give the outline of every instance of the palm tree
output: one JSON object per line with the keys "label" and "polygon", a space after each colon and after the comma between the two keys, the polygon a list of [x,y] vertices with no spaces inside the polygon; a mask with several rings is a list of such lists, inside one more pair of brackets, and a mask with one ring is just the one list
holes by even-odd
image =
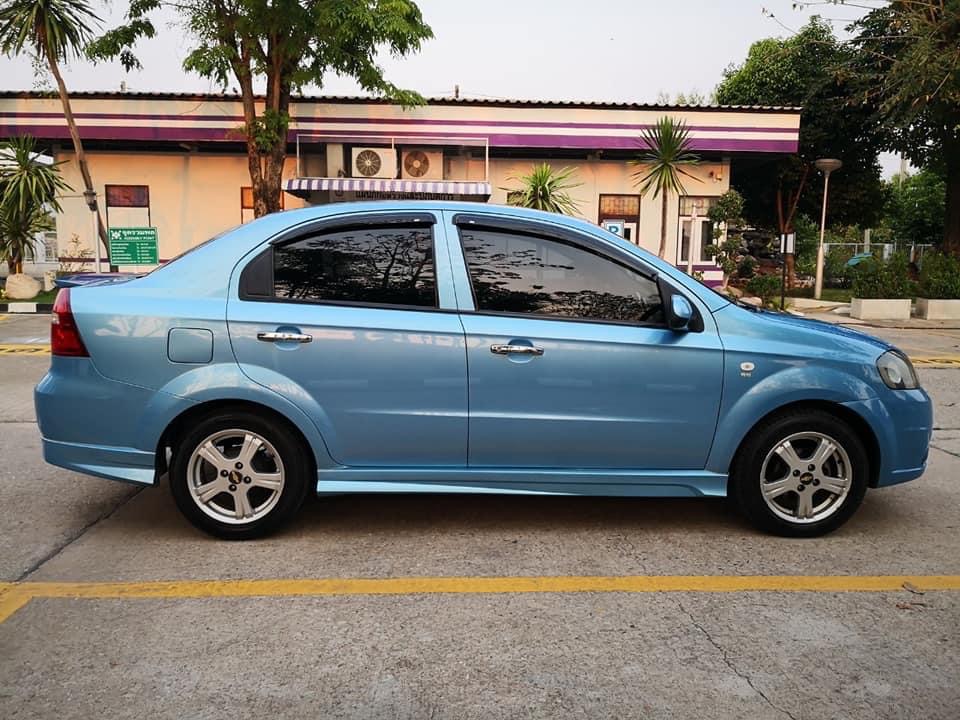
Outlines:
{"label": "palm tree", "polygon": [[529,175],[508,179],[522,183],[522,189],[500,188],[508,191],[507,203],[512,205],[568,215],[574,215],[578,210],[578,202],[571,197],[569,191],[581,185],[577,183],[570,183],[569,180],[574,172],[574,168],[564,168],[554,171],[549,164],[543,163],[533,167]]}
{"label": "palm tree", "polygon": [[38,233],[53,229],[54,224],[50,213],[61,211],[57,195],[70,190],[60,175],[58,164],[44,162],[41,155],[35,150],[34,138],[27,136],[13,138],[0,145],[0,255],[6,259],[11,273],[21,273],[23,261],[32,257],[34,241]]}
{"label": "palm tree", "polygon": [[97,213],[98,234],[103,245],[107,247],[106,230],[98,209],[89,168],[64,81],[60,72],[59,63],[81,55],[93,34],[92,25],[99,25],[102,21],[93,11],[86,0],[6,0],[0,8],[0,51],[9,56],[21,54],[27,46],[40,59],[46,62],[56,81],[66,120],[91,210]]}
{"label": "palm tree", "polygon": [[645,195],[652,189],[654,198],[661,195],[661,235],[658,256],[664,258],[666,253],[667,233],[668,193],[673,192],[681,196],[686,195],[681,176],[697,180],[685,168],[699,164],[700,158],[692,152],[688,129],[685,123],[664,115],[652,126],[642,131],[640,141],[645,148],[634,164],[642,166],[632,174],[640,188],[641,194]]}

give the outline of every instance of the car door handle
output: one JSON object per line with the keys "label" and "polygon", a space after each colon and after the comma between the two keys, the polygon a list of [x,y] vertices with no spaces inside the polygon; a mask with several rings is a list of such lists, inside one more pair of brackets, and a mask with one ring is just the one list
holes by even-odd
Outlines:
{"label": "car door handle", "polygon": [[257,340],[265,342],[285,342],[308,343],[312,342],[312,335],[289,332],[257,332]]}
{"label": "car door handle", "polygon": [[490,349],[493,354],[504,355],[515,354],[541,356],[544,354],[544,349],[540,347],[524,345],[502,344],[495,344],[490,346]]}

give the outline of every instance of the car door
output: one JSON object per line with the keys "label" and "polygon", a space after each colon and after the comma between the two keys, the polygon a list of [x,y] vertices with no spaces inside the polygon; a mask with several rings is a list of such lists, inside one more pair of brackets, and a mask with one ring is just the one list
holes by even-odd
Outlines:
{"label": "car door", "polygon": [[241,270],[238,293],[227,304],[230,339],[240,367],[248,377],[286,396],[315,420],[334,461],[344,465],[386,467],[465,466],[467,458],[467,414],[466,361],[463,335],[449,278],[449,256],[436,234],[444,232],[432,212],[399,212],[344,215],[297,231],[256,252]]}
{"label": "car door", "polygon": [[712,322],[701,322],[710,313],[702,306],[699,327],[687,332],[672,331],[666,326],[658,285],[650,269],[622,254],[605,255],[600,242],[572,231],[559,232],[549,224],[517,222],[492,215],[452,215],[449,232],[458,232],[461,243],[450,242],[454,265],[466,263],[461,283],[469,282],[469,291],[458,292],[467,344],[470,393],[469,465],[473,467],[642,469],[647,470],[703,469],[713,440],[721,394],[723,358],[721,343]]}

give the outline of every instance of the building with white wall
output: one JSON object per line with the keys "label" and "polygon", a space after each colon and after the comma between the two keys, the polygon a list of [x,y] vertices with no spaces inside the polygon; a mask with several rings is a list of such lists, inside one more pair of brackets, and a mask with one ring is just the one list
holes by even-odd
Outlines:
{"label": "building with white wall", "polygon": [[[660,240],[660,199],[638,194],[635,159],[641,150],[640,133],[665,114],[685,122],[701,162],[686,182],[687,197],[669,197],[667,260],[718,281],[719,270],[703,253],[713,227],[704,217],[712,201],[730,188],[731,160],[765,159],[796,152],[800,118],[797,108],[645,105],[438,98],[410,110],[385,101],[354,97],[299,98],[292,103],[288,158],[283,174],[285,208],[343,200],[389,198],[430,199],[452,198],[501,203],[536,162],[575,169],[573,194],[583,218],[621,232],[629,239],[656,253]],[[108,227],[157,227],[161,262],[228,228],[253,218],[240,100],[237,96],[123,93],[75,93],[74,110]],[[56,232],[41,244],[33,273],[81,263],[92,269],[90,258],[76,257],[78,247],[93,253],[93,228],[59,99],[40,92],[0,92],[0,137],[33,134],[62,164],[64,178],[78,192],[63,199]]]}

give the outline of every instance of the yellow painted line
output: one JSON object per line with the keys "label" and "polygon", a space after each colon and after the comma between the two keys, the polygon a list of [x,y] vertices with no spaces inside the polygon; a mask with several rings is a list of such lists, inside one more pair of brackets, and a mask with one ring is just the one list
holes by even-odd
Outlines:
{"label": "yellow painted line", "polygon": [[0,587],[0,624],[16,612],[31,600],[31,595],[27,592],[11,584],[3,583]]}
{"label": "yellow painted line", "polygon": [[960,366],[960,355],[950,355],[946,356],[911,356],[910,358],[913,364],[918,365],[932,365],[948,367],[953,366]]}
{"label": "yellow painted line", "polygon": [[905,590],[905,583],[913,591],[960,591],[960,575],[893,575],[889,576],[565,576],[356,578],[150,581],[144,582],[26,582],[0,585],[0,624],[33,598],[108,599],[265,598],[376,595],[454,594],[593,593],[623,592],[629,593],[681,592],[696,593],[745,592],[887,592]]}
{"label": "yellow painted line", "polygon": [[47,344],[0,344],[0,354],[19,354],[46,355],[50,353],[50,346]]}

